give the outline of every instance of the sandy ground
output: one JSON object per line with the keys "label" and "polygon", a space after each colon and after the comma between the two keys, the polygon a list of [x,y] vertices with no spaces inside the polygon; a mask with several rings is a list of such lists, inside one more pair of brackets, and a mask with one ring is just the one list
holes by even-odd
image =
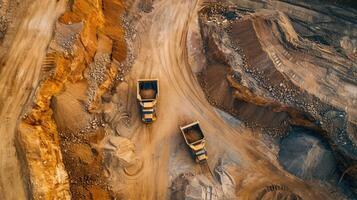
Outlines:
{"label": "sandy ground", "polygon": [[52,36],[53,25],[59,14],[63,12],[66,4],[65,0],[56,1],[50,0],[35,0],[31,5],[26,12],[23,13],[24,18],[17,31],[12,44],[8,52],[5,63],[0,73],[0,121],[1,119],[0,129],[0,199],[7,200],[17,199],[16,200],[26,199],[26,190],[24,185],[18,158],[16,154],[16,149],[14,143],[14,139],[16,131],[16,126],[20,115],[29,99],[34,95],[34,90],[38,83],[42,60],[45,57],[48,44]]}
{"label": "sandy ground", "polygon": [[[171,182],[179,173],[188,172],[200,172],[200,168],[189,155],[179,130],[179,126],[198,120],[207,138],[208,163],[212,170],[220,157],[227,157],[239,163],[242,169],[237,176],[246,178],[239,196],[246,200],[258,189],[263,188],[270,184],[285,184],[305,199],[329,199],[328,195],[312,188],[296,178],[287,174],[279,165],[273,152],[261,142],[251,137],[250,131],[243,128],[239,129],[228,124],[220,117],[212,106],[208,103],[200,86],[188,63],[186,44],[186,39],[190,28],[197,27],[196,15],[199,8],[199,0],[155,0],[153,12],[145,14],[140,20],[137,45],[138,55],[131,72],[127,79],[130,87],[128,111],[133,114],[131,127],[123,130],[136,145],[136,151],[143,164],[142,170],[137,174],[131,176],[127,175],[122,175],[120,182],[111,184],[115,191],[118,187],[128,199],[168,199],[168,193]],[[41,0],[36,0],[25,14],[26,16],[17,33],[9,51],[6,64],[0,73],[0,135],[0,199],[26,199],[26,192],[21,175],[21,171],[14,144],[14,140],[18,118],[31,98],[38,83],[41,66],[41,62],[45,55],[47,46],[52,36],[53,24],[57,17],[65,9],[65,1]],[[158,106],[158,120],[150,125],[146,125],[141,122],[136,101],[136,81],[140,78],[158,78],[160,82],[160,90]]]}
{"label": "sandy ground", "polygon": [[[212,106],[208,103],[200,86],[188,63],[186,44],[187,35],[190,28],[197,27],[196,15],[200,6],[198,0],[157,0],[151,13],[144,14],[139,23],[137,47],[138,55],[127,81],[129,82],[130,92],[128,109],[133,115],[133,119],[130,137],[136,146],[138,156],[145,162],[141,172],[131,177],[125,176],[118,179],[120,183],[113,183],[113,189],[118,188],[123,193],[127,194],[127,199],[167,199],[171,181],[181,172],[199,172],[199,166],[193,162],[188,153],[179,129],[179,125],[184,125],[196,120],[199,121],[207,139],[208,163],[212,170],[216,164],[218,159],[225,156],[240,163],[245,171],[241,171],[241,176],[252,178],[245,182],[244,189],[239,196],[249,200],[251,194],[256,190],[270,184],[278,182],[296,190],[299,195],[306,199],[312,199],[329,198],[318,191],[311,188],[296,178],[286,174],[279,165],[274,154],[261,142],[251,138],[248,129],[237,129],[229,125],[220,117]],[[138,108],[135,97],[136,93],[135,83],[138,78],[159,78],[160,91],[158,103],[158,120],[150,125],[141,124]]]}

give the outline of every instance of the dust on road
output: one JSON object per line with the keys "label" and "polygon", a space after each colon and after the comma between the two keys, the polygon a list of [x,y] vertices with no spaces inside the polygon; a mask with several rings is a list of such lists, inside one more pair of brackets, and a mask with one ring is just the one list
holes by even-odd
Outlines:
{"label": "dust on road", "polygon": [[[170,163],[177,163],[178,158],[174,156],[174,151],[188,151],[181,145],[183,140],[178,127],[197,120],[199,120],[207,140],[207,147],[210,168],[213,168],[222,155],[226,154],[240,161],[246,172],[242,171],[242,175],[250,172],[259,182],[252,181],[247,183],[241,197],[247,198],[259,188],[276,181],[301,190],[299,195],[314,199],[325,195],[310,188],[301,181],[289,175],[280,167],[273,154],[265,145],[243,133],[249,133],[248,129],[235,129],[223,121],[208,102],[196,78],[189,65],[186,47],[187,37],[190,27],[197,27],[197,13],[200,7],[200,2],[196,0],[159,0],[155,2],[153,11],[144,15],[139,23],[138,32],[139,38],[137,42],[138,50],[137,57],[128,80],[132,88],[132,99],[136,98],[134,86],[137,79],[150,78],[158,78],[160,82],[160,95],[157,108],[158,120],[150,125],[142,124],[139,119],[137,107],[131,106],[131,111],[135,120],[133,132],[131,139],[136,146],[138,155],[144,162],[144,166],[141,172],[135,177],[122,177],[127,180],[121,190],[131,199],[168,199],[168,189],[173,178],[174,171],[181,167],[177,165],[171,167]],[[197,166],[193,163],[182,163],[182,165],[191,165],[189,170],[194,170]]]}

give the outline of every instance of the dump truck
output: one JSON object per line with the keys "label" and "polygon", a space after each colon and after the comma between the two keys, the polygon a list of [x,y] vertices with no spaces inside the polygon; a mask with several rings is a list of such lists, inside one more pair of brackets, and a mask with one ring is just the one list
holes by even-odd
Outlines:
{"label": "dump truck", "polygon": [[137,98],[139,102],[141,110],[141,117],[143,122],[146,123],[151,123],[155,121],[157,117],[156,114],[156,108],[157,100],[159,93],[159,89],[158,80],[156,79],[139,79],[137,82]]}
{"label": "dump truck", "polygon": [[206,163],[208,156],[207,157],[207,152],[205,148],[205,137],[200,126],[198,121],[192,123],[182,127],[180,127],[181,131],[186,143],[189,147],[192,155],[195,158],[196,162],[201,164]]}

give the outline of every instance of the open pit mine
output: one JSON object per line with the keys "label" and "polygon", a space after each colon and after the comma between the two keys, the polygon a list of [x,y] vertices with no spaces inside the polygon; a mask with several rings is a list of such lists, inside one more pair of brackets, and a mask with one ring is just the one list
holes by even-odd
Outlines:
{"label": "open pit mine", "polygon": [[357,200],[357,2],[353,0],[43,0],[0,0],[0,200],[257,200]]}

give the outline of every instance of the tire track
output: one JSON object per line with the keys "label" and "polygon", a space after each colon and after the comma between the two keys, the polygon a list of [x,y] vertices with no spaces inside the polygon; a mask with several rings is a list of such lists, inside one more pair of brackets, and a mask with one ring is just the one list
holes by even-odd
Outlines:
{"label": "tire track", "polygon": [[[127,191],[132,199],[167,199],[170,176],[169,162],[176,159],[170,150],[182,142],[171,138],[177,138],[180,122],[189,122],[195,120],[199,120],[205,132],[207,140],[207,150],[209,155],[210,163],[216,163],[217,159],[224,153],[243,161],[245,169],[264,175],[268,178],[259,181],[270,181],[270,178],[282,178],[302,189],[304,184],[289,176],[271,160],[272,155],[269,149],[254,139],[241,133],[250,131],[248,130],[236,130],[221,119],[207,100],[199,84],[188,63],[187,38],[190,26],[195,22],[195,14],[200,8],[200,0],[156,0],[152,13],[144,15],[143,30],[150,30],[142,33],[140,40],[140,50],[130,75],[133,79],[140,78],[158,78],[160,82],[160,95],[157,109],[159,116],[157,121],[150,125],[150,131],[144,123],[140,126],[145,127],[142,132],[137,132],[138,136],[133,138],[133,142],[141,147],[138,153],[145,161],[145,167],[137,180],[132,180]],[[134,196],[130,193],[135,190]],[[149,131],[152,137],[148,137]],[[193,169],[199,166],[193,165]]]}

